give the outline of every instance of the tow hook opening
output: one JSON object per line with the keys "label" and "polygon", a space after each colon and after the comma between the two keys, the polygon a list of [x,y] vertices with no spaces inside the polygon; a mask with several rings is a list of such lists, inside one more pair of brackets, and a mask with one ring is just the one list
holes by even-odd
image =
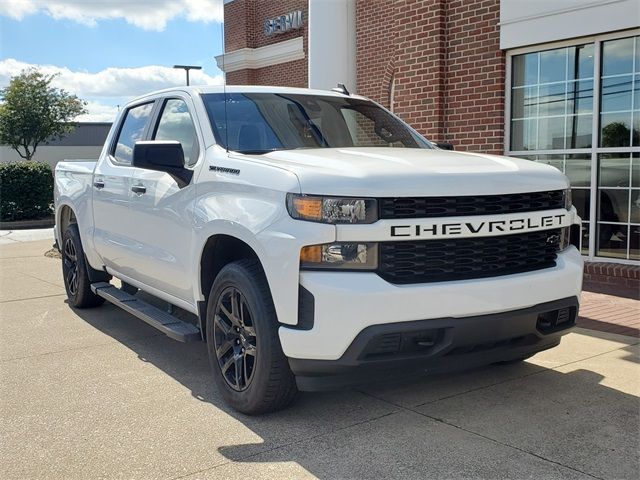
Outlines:
{"label": "tow hook opening", "polygon": [[574,326],[576,321],[577,311],[576,307],[567,307],[542,313],[538,315],[537,324],[537,330],[544,334],[548,334],[569,328]]}

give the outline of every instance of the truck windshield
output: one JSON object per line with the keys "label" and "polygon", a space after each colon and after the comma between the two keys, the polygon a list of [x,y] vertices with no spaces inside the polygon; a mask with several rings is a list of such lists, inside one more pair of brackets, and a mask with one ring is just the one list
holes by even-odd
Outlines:
{"label": "truck windshield", "polygon": [[432,148],[429,142],[413,131],[405,124],[372,102],[348,97],[321,96],[315,95],[270,93],[217,93],[202,95],[217,142],[224,147],[241,153],[260,154],[276,150],[308,148],[385,147]]}

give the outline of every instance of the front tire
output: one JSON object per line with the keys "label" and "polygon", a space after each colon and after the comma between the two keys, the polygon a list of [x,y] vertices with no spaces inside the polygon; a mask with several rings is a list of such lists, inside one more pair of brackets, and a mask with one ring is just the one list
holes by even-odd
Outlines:
{"label": "front tire", "polygon": [[206,325],[207,347],[214,380],[225,401],[235,409],[243,413],[253,415],[279,410],[289,405],[297,394],[295,380],[281,347],[277,332],[278,322],[267,282],[258,260],[242,260],[225,265],[213,283],[208,300]]}
{"label": "front tire", "polygon": [[65,288],[70,306],[77,308],[91,308],[99,306],[104,303],[105,299],[96,295],[91,291],[91,282],[88,273],[88,268],[80,238],[80,234],[77,224],[70,224],[63,234],[62,241],[62,270]]}

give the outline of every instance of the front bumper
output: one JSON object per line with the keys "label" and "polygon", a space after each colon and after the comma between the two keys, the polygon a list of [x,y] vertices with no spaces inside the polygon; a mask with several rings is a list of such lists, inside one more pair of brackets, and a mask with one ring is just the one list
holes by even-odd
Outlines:
{"label": "front bumper", "polygon": [[582,283],[583,261],[576,247],[571,247],[558,255],[555,267],[526,273],[479,279],[424,284],[402,285],[389,284],[375,273],[304,271],[300,274],[300,285],[313,295],[313,322],[303,328],[283,325],[279,329],[279,335],[284,353],[288,358],[315,360],[337,360],[341,358],[360,332],[370,326],[395,323],[448,318],[459,319],[524,309],[560,299],[580,296]]}
{"label": "front bumper", "polygon": [[460,370],[501,361],[519,359],[558,345],[561,336],[571,330],[576,321],[578,309],[578,297],[570,297],[524,309],[494,314],[461,318],[445,318],[369,326],[361,331],[342,356],[336,360],[289,359],[290,366],[296,377],[299,389],[308,391],[331,389],[374,381],[384,381],[387,377],[395,379],[420,372],[439,373]]}

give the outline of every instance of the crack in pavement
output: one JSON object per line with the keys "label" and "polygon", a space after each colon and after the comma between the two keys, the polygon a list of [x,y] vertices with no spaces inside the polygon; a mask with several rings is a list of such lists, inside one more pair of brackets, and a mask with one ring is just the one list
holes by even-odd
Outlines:
{"label": "crack in pavement", "polygon": [[420,404],[414,406],[413,408],[416,408],[459,396],[500,385],[506,383],[517,380],[544,373],[550,370],[555,370],[562,367],[594,358],[614,352],[628,347],[637,345],[639,342],[635,342],[630,344],[587,357],[581,359],[568,362],[552,367],[541,367],[540,370],[519,376],[514,378],[510,378],[490,384],[475,388],[462,392],[457,393],[436,399]]}
{"label": "crack in pavement", "polygon": [[44,279],[40,278],[28,273],[24,272],[18,272],[33,279],[41,281],[48,284],[59,288],[64,289],[65,287],[54,283]]}
{"label": "crack in pavement", "polygon": [[[44,356],[65,353],[69,352],[101,347],[116,344],[124,345],[121,341],[114,339],[112,341],[76,347],[71,347],[67,349],[53,351],[19,357],[16,357],[0,360],[0,364],[3,364],[15,361],[36,358]],[[127,338],[126,340],[135,342],[153,338],[165,336],[161,331],[157,333],[136,337]]]}
{"label": "crack in pavement", "polygon": [[363,420],[332,430],[326,431],[310,437],[307,436],[294,439],[289,442],[258,452],[239,458],[236,460],[228,460],[210,467],[195,471],[177,477],[173,477],[169,480],[178,480],[183,478],[212,470],[231,464],[244,461],[251,458],[267,453],[273,452],[287,447],[292,445],[308,443],[311,441],[327,435],[350,429],[351,428],[373,422],[386,417],[398,414],[400,411],[394,411]]}
{"label": "crack in pavement", "polygon": [[66,293],[59,293],[61,294],[42,295],[44,296],[33,297],[14,299],[0,301],[0,304],[10,303],[22,301],[27,301],[39,299],[46,298],[61,296],[66,296]]}
{"label": "crack in pavement", "polygon": [[[467,433],[484,439],[496,444],[519,451],[520,452],[534,457],[547,462],[599,480],[604,480],[603,478],[590,474],[579,469],[545,457],[517,446],[506,443],[472,430],[467,429],[461,426],[436,417],[431,416],[423,412],[416,410],[413,408],[403,406],[369,393],[365,392],[360,392],[366,395],[381,401],[388,403],[404,410],[405,411],[414,413],[437,422],[462,431]],[[519,378],[524,378],[531,375],[527,375]]]}
{"label": "crack in pavement", "polygon": [[506,380],[445,397],[411,407],[407,407],[377,396],[368,392],[359,390],[358,391],[363,394],[397,407],[409,412],[411,412],[479,437],[500,445],[519,451],[545,461],[590,477],[599,480],[604,480],[602,478],[579,469],[548,458],[517,446],[506,443],[475,431],[467,429],[459,425],[452,423],[440,418],[431,416],[415,409],[422,406],[485,389],[506,383],[516,381],[531,376],[540,374],[569,365],[598,357],[636,345],[640,342],[630,344],[577,360],[569,362],[550,368],[544,368],[539,371]]}
{"label": "crack in pavement", "polygon": [[545,457],[517,446],[506,443],[463,427],[426,414],[425,413],[409,409],[411,411],[440,423],[460,430],[506,447],[514,449],[522,453],[527,454],[539,459],[579,473],[598,480],[605,480],[601,477],[599,477],[579,469]]}
{"label": "crack in pavement", "polygon": [[538,371],[506,380],[445,397],[411,407],[404,406],[361,390],[355,390],[358,392],[399,409],[394,411],[333,430],[320,433],[312,437],[294,440],[281,445],[236,459],[227,461],[202,469],[172,478],[171,480],[178,480],[209,471],[238,462],[243,462],[251,458],[267,453],[279,450],[298,443],[307,443],[313,440],[358,426],[376,421],[385,417],[397,414],[401,411],[410,412],[491,442],[520,452],[546,462],[598,480],[604,480],[602,478],[579,469],[545,457],[517,446],[506,443],[439,418],[431,416],[415,409],[421,406],[499,385],[542,373],[576,363],[598,357],[640,343],[640,341],[632,344],[610,350],[578,360],[567,362],[551,368],[543,367]]}

